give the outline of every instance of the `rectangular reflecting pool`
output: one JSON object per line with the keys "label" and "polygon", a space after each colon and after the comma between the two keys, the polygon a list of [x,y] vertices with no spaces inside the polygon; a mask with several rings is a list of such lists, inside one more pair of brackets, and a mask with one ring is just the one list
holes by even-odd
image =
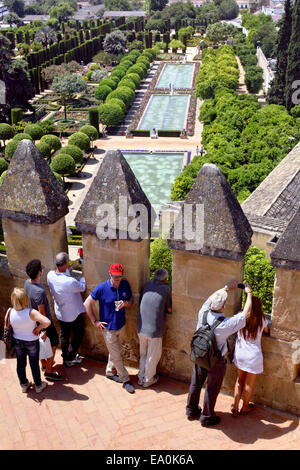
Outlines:
{"label": "rectangular reflecting pool", "polygon": [[191,88],[193,79],[194,68],[194,64],[165,64],[156,87],[157,88],[169,88],[171,84],[176,88]]}
{"label": "rectangular reflecting pool", "polygon": [[[127,161],[140,184],[143,190],[156,212],[157,216],[159,212],[161,204],[169,201],[172,186],[176,178],[181,171],[182,167],[186,162],[184,157],[186,156],[186,152],[142,152],[144,151],[135,152],[121,151]],[[157,218],[154,225],[158,225],[158,216]]]}
{"label": "rectangular reflecting pool", "polygon": [[152,131],[154,127],[157,130],[181,130],[186,127],[185,125],[190,95],[155,95],[154,93],[151,97],[147,107],[138,127],[141,130],[148,130]]}

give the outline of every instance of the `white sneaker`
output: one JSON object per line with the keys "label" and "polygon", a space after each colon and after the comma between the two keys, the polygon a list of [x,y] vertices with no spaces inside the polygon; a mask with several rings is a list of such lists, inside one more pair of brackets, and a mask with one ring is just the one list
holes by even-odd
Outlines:
{"label": "white sneaker", "polygon": [[159,376],[157,375],[155,375],[152,380],[143,383],[143,387],[146,388],[158,382],[159,378]]}
{"label": "white sneaker", "polygon": [[35,389],[36,393],[41,393],[47,386],[48,385],[47,382],[42,382],[40,386],[35,386]]}
{"label": "white sneaker", "polygon": [[27,393],[30,388],[32,384],[32,383],[28,381],[26,384],[23,384],[21,385],[22,393]]}
{"label": "white sneaker", "polygon": [[75,358],[70,362],[76,362],[74,363],[78,364],[82,363],[83,359],[84,358],[80,358],[79,354],[76,354]]}

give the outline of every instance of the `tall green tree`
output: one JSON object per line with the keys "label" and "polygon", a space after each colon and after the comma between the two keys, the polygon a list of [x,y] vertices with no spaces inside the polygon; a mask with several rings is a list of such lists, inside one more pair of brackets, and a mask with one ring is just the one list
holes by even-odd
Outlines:
{"label": "tall green tree", "polygon": [[286,83],[285,92],[285,101],[286,107],[289,111],[294,105],[299,104],[295,98],[296,93],[295,90],[300,79],[300,0],[295,0],[292,15],[292,28],[287,55]]}
{"label": "tall green tree", "polygon": [[292,29],[292,15],[291,0],[285,0],[285,12],[281,22],[280,29],[278,35],[277,55],[276,70],[275,77],[270,88],[267,99],[269,104],[274,104],[285,105],[285,91],[286,81],[287,59],[287,52],[291,35]]}
{"label": "tall green tree", "polygon": [[25,4],[24,0],[4,0],[4,4],[8,9],[11,13],[12,12],[16,13],[19,17],[23,17],[24,16],[24,12]]}

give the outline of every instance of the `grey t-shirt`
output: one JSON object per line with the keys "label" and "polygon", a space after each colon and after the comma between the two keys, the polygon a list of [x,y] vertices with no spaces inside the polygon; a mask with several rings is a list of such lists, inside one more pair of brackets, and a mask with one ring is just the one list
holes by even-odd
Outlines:
{"label": "grey t-shirt", "polygon": [[169,285],[159,281],[148,281],[143,291],[139,314],[137,320],[137,329],[138,333],[148,337],[155,338],[163,336],[164,325],[165,321],[165,314],[170,307],[171,309],[171,290]]}
{"label": "grey t-shirt", "polygon": [[30,300],[30,307],[37,310],[39,305],[44,305],[45,307],[45,312],[48,319],[52,321],[52,317],[49,303],[47,297],[46,292],[42,285],[37,283],[31,283],[29,279],[27,279],[24,284],[24,288]]}

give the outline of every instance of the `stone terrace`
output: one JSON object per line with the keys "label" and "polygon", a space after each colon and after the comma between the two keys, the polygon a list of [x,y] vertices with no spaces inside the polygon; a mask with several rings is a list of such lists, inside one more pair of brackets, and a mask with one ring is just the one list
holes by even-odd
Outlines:
{"label": "stone terrace", "polygon": [[222,418],[221,423],[213,428],[203,428],[198,421],[187,421],[185,414],[185,405],[187,397],[188,385],[162,376],[158,383],[146,390],[137,385],[137,370],[128,367],[136,391],[134,395],[128,394],[120,385],[105,378],[105,363],[85,359],[81,365],[67,370],[61,364],[60,351],[57,350],[55,370],[63,374],[65,378],[64,382],[51,384],[39,395],[32,389],[27,395],[21,393],[16,372],[16,359],[0,360],[0,380],[2,385],[0,389],[0,450],[128,450],[207,450],[211,449],[226,450],[300,450],[300,436],[299,419],[294,416],[258,405],[251,415],[232,418],[229,411],[232,398],[220,393],[215,410]]}

